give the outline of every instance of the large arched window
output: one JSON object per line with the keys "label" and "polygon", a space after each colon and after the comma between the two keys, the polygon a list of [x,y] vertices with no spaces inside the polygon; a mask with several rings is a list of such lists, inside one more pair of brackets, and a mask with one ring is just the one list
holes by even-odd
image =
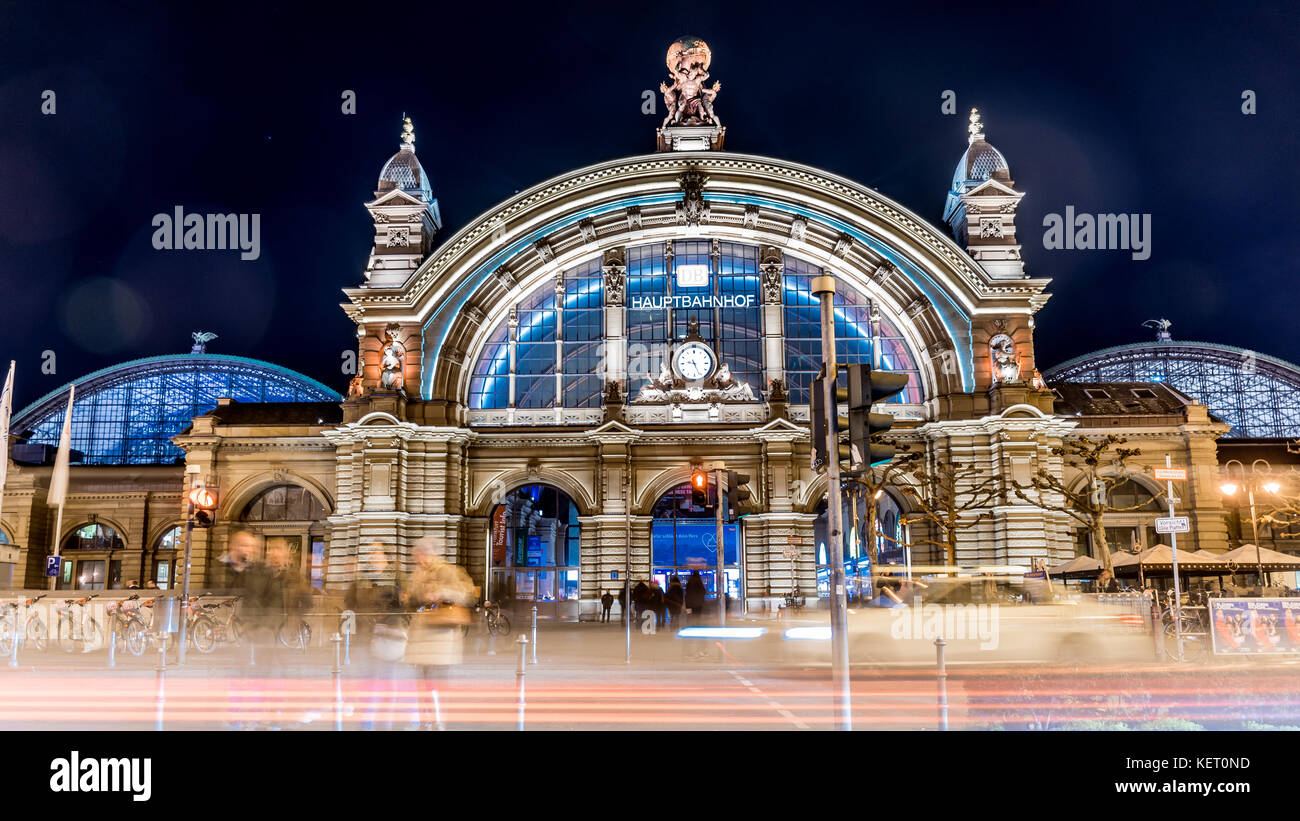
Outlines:
{"label": "large arched window", "polygon": [[[632,246],[626,252],[625,317],[627,396],[634,397],[657,376],[671,346],[691,333],[692,324],[738,381],[747,384],[760,400],[766,391],[764,354],[765,312],[762,297],[758,247],[699,238]],[[603,276],[599,257],[564,271],[561,288],[549,280],[516,304],[491,332],[473,367],[468,402],[472,410],[494,409],[593,408],[601,404],[604,330]],[[844,363],[872,363],[874,339],[881,368],[908,374],[909,386],[892,401],[915,404],[924,401],[917,362],[896,325],[878,312],[870,299],[841,279],[835,299],[837,357]],[[781,314],[785,344],[782,367],[792,403],[807,404],[809,386],[821,363],[820,309],[810,283],[823,269],[787,255]]]}
{"label": "large arched window", "polygon": [[525,610],[537,605],[542,615],[576,619],[580,587],[580,526],[577,506],[568,495],[553,487],[545,485],[527,485],[514,490],[493,510],[492,519],[490,596],[507,606]]}
{"label": "large arched window", "polygon": [[97,550],[108,551],[122,549],[124,545],[122,539],[113,528],[97,523],[87,523],[73,530],[65,539],[62,546],[62,550]]}
{"label": "large arched window", "polygon": [[548,282],[512,308],[511,316],[498,325],[476,363],[470,386],[470,406],[476,409],[514,407],[529,409],[557,407],[586,408],[599,406],[603,381],[600,371],[603,334],[603,297],[600,259],[594,259],[566,271],[559,283]]}
{"label": "large arched window", "polygon": [[64,557],[58,587],[62,589],[117,589],[121,587],[122,561],[119,555],[125,546],[124,540],[113,528],[94,522],[88,522],[74,529],[62,542],[61,551]]}
{"label": "large arched window", "polygon": [[[823,275],[823,270],[800,259],[787,257],[783,284],[786,382],[792,404],[808,404],[810,386],[822,363],[820,300],[811,290],[813,278]],[[840,279],[834,298],[836,361],[845,364],[872,363],[873,326],[872,322],[873,302]],[[918,368],[901,334],[894,325],[882,315],[879,320],[880,369],[908,374],[908,388],[889,401],[916,404],[923,401]]]}

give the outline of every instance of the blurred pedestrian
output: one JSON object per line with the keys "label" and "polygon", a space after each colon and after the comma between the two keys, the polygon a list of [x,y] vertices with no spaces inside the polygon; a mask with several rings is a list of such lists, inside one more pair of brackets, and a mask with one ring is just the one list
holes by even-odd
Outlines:
{"label": "blurred pedestrian", "polygon": [[691,624],[700,624],[702,617],[702,612],[704,608],[707,592],[702,578],[697,570],[693,570],[685,586],[684,593],[684,605]]}
{"label": "blurred pedestrian", "polygon": [[374,543],[364,549],[354,571],[354,580],[345,593],[344,606],[356,613],[360,637],[367,649],[367,673],[370,679],[365,717],[361,725],[364,730],[391,730],[398,701],[397,693],[398,663],[404,655],[407,640],[406,621],[402,612],[401,589],[395,576],[391,573],[386,549],[381,543]]}
{"label": "blurred pedestrian", "polygon": [[471,622],[468,607],[475,597],[472,583],[464,569],[439,559],[437,543],[432,537],[426,537],[415,544],[413,551],[417,567],[408,585],[405,598],[408,608],[419,609],[412,617],[404,659],[416,668],[422,729],[443,729],[437,684],[446,680],[455,666],[461,664],[463,653],[463,627]]}
{"label": "blurred pedestrian", "polygon": [[620,607],[621,621],[627,622],[629,615],[626,598],[627,600],[628,591],[626,585],[618,588],[617,599]]}
{"label": "blurred pedestrian", "polygon": [[1119,593],[1121,590],[1119,583],[1114,577],[1112,572],[1108,570],[1102,570],[1097,579],[1096,586],[1096,592],[1101,593]]}
{"label": "blurred pedestrian", "polygon": [[669,588],[665,595],[668,613],[671,625],[675,629],[680,626],[685,608],[685,592],[680,579],[676,574],[669,578]]}
{"label": "blurred pedestrian", "polygon": [[653,611],[655,615],[657,627],[663,627],[666,623],[666,597],[657,579],[651,581],[651,585],[647,594],[647,600],[649,609]]}
{"label": "blurred pedestrian", "polygon": [[614,597],[607,588],[600,599],[602,607],[601,623],[607,623],[610,621],[611,609],[614,601]]}
{"label": "blurred pedestrian", "polygon": [[639,580],[632,590],[631,595],[632,605],[636,621],[639,625],[642,619],[643,613],[647,605],[646,599],[649,593],[649,588],[643,580]]}

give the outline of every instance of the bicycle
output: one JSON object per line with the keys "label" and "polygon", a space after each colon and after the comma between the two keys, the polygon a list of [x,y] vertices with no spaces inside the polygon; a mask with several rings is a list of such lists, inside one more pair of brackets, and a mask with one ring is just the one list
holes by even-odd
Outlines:
{"label": "bicycle", "polygon": [[20,608],[25,607],[30,612],[30,608],[39,600],[45,598],[45,594],[28,599],[22,604],[16,601],[5,604],[3,619],[0,623],[0,655],[9,655],[14,651],[13,641],[22,641],[21,636],[25,634],[27,640],[37,645],[37,649],[44,649],[45,639],[45,626],[38,613],[30,613],[23,633],[19,633],[18,628],[20,621]]}
{"label": "bicycle", "polygon": [[[1164,633],[1164,653],[1173,660],[1179,660],[1178,635],[1182,635],[1182,656],[1184,661],[1199,661],[1211,652],[1211,641],[1207,615],[1208,607],[1203,605],[1184,605],[1176,608],[1172,593],[1165,598],[1165,605],[1160,614]],[[1196,597],[1188,595],[1191,600],[1196,601]]]}
{"label": "bicycle", "polygon": [[[126,649],[134,656],[139,657],[143,654],[149,643],[148,626],[138,614],[140,594],[134,594],[120,602],[107,605],[106,614],[110,619],[110,635],[114,637],[114,641],[121,639]],[[136,603],[134,607],[127,607],[132,602]]]}
{"label": "bicycle", "polygon": [[[99,594],[93,594],[85,598],[64,600],[64,606],[58,609],[58,620],[57,637],[60,649],[67,653],[85,653],[88,646],[100,642],[100,629],[98,623],[88,611],[86,606],[92,599],[97,598]],[[80,606],[79,617],[73,615],[72,607]]]}
{"label": "bicycle", "polygon": [[[484,615],[484,622],[490,636],[510,636],[512,629],[508,616],[501,612],[500,602],[484,602],[481,609]],[[468,624],[466,628],[468,633]]]}
{"label": "bicycle", "polygon": [[[203,611],[195,616],[191,626],[192,641],[196,649],[201,653],[207,654],[213,652],[219,644],[237,643],[243,638],[243,622],[235,614],[234,606],[239,599],[231,598],[220,602],[200,605]],[[217,611],[228,606],[230,615],[224,619],[217,618]]]}
{"label": "bicycle", "polygon": [[310,626],[306,620],[299,619],[295,625],[287,616],[276,632],[277,638],[284,647],[291,649],[306,649],[310,644],[312,633]]}

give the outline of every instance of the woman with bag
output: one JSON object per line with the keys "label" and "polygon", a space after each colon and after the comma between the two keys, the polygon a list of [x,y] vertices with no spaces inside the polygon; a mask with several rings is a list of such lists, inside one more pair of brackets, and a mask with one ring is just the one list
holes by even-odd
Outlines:
{"label": "woman with bag", "polygon": [[474,589],[468,574],[461,568],[437,558],[439,551],[433,537],[426,537],[416,542],[413,551],[417,566],[407,587],[406,602],[408,610],[416,610],[412,616],[405,652],[405,662],[416,667],[422,729],[442,729],[441,713],[435,681],[447,678],[453,667],[462,663],[464,626],[470,623],[469,605],[473,601]]}

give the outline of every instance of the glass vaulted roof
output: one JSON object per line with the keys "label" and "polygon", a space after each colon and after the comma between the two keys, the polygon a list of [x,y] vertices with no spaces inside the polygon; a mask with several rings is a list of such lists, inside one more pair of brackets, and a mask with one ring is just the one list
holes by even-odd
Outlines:
{"label": "glass vaulted roof", "polygon": [[1069,361],[1044,372],[1046,381],[1095,382],[1160,382],[1170,385],[1208,408],[1211,413],[1233,427],[1228,437],[1300,437],[1300,369],[1288,362],[1251,351],[1218,344],[1172,340],[1153,343],[1141,343],[1105,349]]}
{"label": "glass vaulted roof", "polygon": [[[186,354],[155,357],[131,361],[96,372],[77,381],[72,417],[71,448],[83,454],[83,464],[169,464],[183,460],[183,452],[169,440],[189,426],[192,418],[214,409],[221,397],[243,402],[290,402],[341,401],[341,396],[326,386],[299,373],[260,360],[211,354]],[[12,426],[14,434],[30,431],[29,443],[58,446],[69,392],[67,384],[15,415]]]}

